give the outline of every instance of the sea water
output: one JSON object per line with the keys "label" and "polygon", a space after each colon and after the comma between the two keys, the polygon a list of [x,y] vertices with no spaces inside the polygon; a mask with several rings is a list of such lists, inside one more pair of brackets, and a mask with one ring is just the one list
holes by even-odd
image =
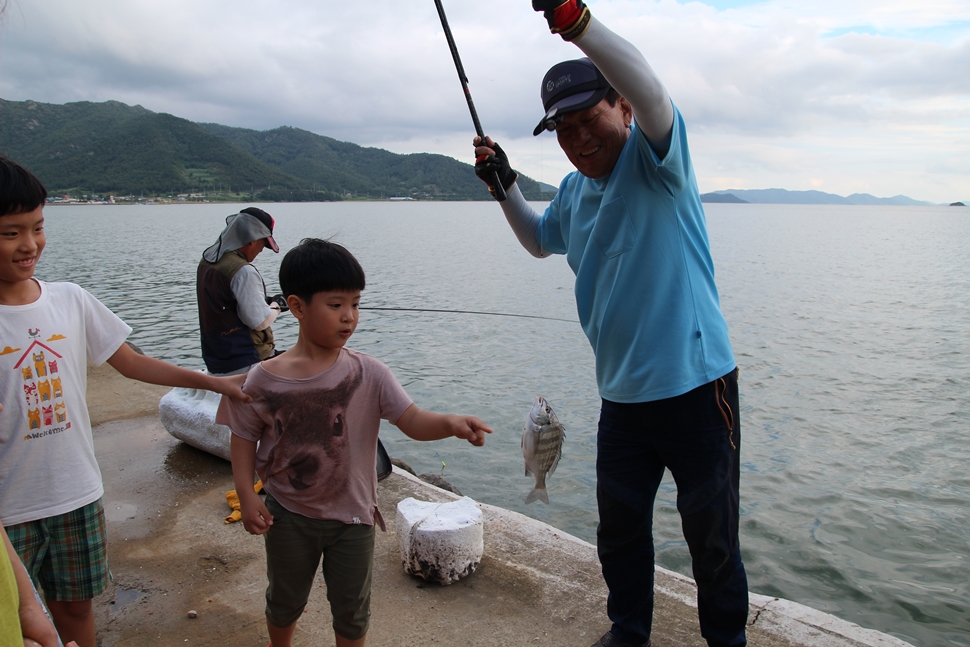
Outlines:
{"label": "sea water", "polygon": [[[742,445],[742,548],[752,591],[793,600],[921,645],[970,646],[970,210],[944,207],[707,205],[708,225],[722,303],[740,370]],[[535,260],[521,248],[493,203],[393,203],[263,204],[277,218],[276,238],[284,252],[307,236],[329,238],[350,248],[365,268],[368,283],[360,306],[489,312],[546,318],[365,310],[350,345],[387,362],[419,407],[478,415],[496,430],[481,449],[456,440],[415,443],[388,424],[380,432],[389,452],[420,472],[441,474],[469,497],[526,514],[595,543],[595,431],[599,408],[591,351],[576,320],[571,273],[562,257]],[[200,369],[195,273],[203,249],[214,242],[233,205],[161,206],[58,206],[45,209],[49,244],[36,273],[45,280],[72,280],[87,288],[134,328],[131,340],[152,356]],[[519,443],[524,419],[536,394],[549,399],[567,430],[560,466],[548,482],[551,505],[523,504],[533,479],[525,476]],[[655,531],[658,564],[690,576],[690,563],[675,507],[676,489],[668,476],[657,498]],[[282,256],[265,250],[255,262],[272,293],[278,291],[277,270]],[[284,313],[273,327],[280,348],[296,341],[296,321]]]}

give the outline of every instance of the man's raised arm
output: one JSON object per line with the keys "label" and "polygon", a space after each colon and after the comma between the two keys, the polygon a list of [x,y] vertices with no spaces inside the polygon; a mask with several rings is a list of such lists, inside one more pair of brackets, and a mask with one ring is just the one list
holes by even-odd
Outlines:
{"label": "man's raised arm", "polygon": [[543,11],[552,32],[573,43],[588,56],[617,92],[631,104],[637,125],[657,152],[665,154],[669,147],[673,122],[673,108],[665,88],[644,57],[634,45],[615,33],[589,14],[589,10],[581,0],[533,0],[532,4],[535,11]]}

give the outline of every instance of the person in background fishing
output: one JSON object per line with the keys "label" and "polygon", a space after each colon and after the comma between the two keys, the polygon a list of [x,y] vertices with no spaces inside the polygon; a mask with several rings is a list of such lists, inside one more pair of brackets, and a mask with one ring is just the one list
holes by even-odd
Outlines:
{"label": "person in background fishing", "polygon": [[652,528],[654,499],[666,467],[677,482],[677,505],[692,560],[701,632],[710,647],[746,645],[747,583],[739,546],[739,460],[738,373],[715,283],[704,213],[689,153],[684,119],[639,50],[595,19],[581,0],[532,0],[533,9],[543,12],[553,33],[576,45],[587,57],[555,64],[543,78],[541,90],[544,114],[533,134],[555,130],[561,148],[577,170],[564,177],[556,196],[541,216],[528,205],[515,183],[517,177],[500,145],[475,137],[476,173],[488,184],[497,175],[508,196],[500,205],[520,243],[537,258],[562,253],[576,276],[575,295],[580,322],[594,350],[598,387],[602,400],[597,439],[598,554],[609,593],[607,611],[613,626],[592,647],[619,647],[649,645],[653,611],[654,551]]}
{"label": "person in background fishing", "polygon": [[215,243],[204,251],[197,273],[197,294],[200,324],[202,356],[210,375],[227,375],[245,373],[253,365],[277,354],[271,325],[280,313],[282,299],[268,298],[264,281],[252,262],[266,246],[278,254],[279,248],[273,237],[274,219],[262,209],[250,207],[226,218],[226,226]]}

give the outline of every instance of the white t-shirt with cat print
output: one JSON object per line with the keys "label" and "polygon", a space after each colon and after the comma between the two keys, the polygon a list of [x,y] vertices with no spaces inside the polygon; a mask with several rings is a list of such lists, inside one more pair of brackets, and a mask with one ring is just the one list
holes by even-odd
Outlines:
{"label": "white t-shirt with cat print", "polygon": [[49,283],[38,281],[42,295],[33,303],[16,306],[0,305],[0,415],[0,520],[6,526],[63,514],[94,502],[103,495],[101,474],[95,457],[91,427],[86,401],[88,363],[100,365],[115,353],[131,332],[131,328],[84,289],[72,283]]}

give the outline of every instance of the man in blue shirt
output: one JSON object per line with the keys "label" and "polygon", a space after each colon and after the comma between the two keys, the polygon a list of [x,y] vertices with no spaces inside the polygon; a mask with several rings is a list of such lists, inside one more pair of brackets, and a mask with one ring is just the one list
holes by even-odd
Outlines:
{"label": "man in blue shirt", "polygon": [[698,611],[702,634],[711,647],[746,645],[745,629],[748,607],[747,584],[738,541],[740,428],[738,416],[737,370],[716,288],[704,214],[690,158],[684,120],[639,50],[594,19],[581,0],[533,0],[533,8],[543,12],[553,32],[576,44],[587,57],[558,64],[545,74],[541,92],[545,113],[533,134],[555,130],[561,148],[577,170],[566,177],[544,215],[536,213],[523,198],[505,153],[494,141],[476,139],[476,171],[489,185],[497,176],[508,196],[501,206],[520,243],[536,257],[562,253],[576,276],[575,295],[580,322],[594,350],[602,406],[597,439],[598,553],[609,590],[608,613],[613,627],[592,647],[633,647],[649,644],[652,623],[654,555],[651,519],[655,497],[666,467],[677,483],[678,506],[698,588]]}

